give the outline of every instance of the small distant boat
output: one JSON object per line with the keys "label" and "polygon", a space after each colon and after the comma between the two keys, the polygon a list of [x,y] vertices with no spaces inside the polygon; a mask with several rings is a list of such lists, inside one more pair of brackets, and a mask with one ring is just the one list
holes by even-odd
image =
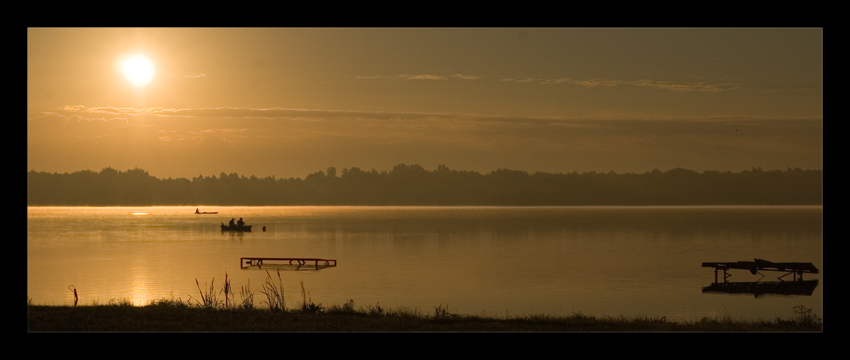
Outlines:
{"label": "small distant boat", "polygon": [[195,214],[218,214],[218,212],[199,212],[199,209],[196,208],[196,210]]}
{"label": "small distant boat", "polygon": [[251,232],[252,225],[246,225],[240,226],[236,225],[232,226],[224,225],[222,222],[221,227],[221,231],[228,231],[247,232]]}

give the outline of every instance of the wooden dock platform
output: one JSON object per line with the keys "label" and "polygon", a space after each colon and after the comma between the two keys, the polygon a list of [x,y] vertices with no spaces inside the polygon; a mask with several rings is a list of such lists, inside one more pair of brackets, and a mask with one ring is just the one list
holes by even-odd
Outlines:
{"label": "wooden dock platform", "polygon": [[[256,257],[242,257],[240,260],[240,269],[255,268],[263,268],[263,266],[280,269],[292,269],[296,270],[309,269],[319,270],[329,267],[337,267],[337,260],[331,259],[305,258],[278,258]],[[312,266],[308,264],[312,262]]]}
{"label": "wooden dock platform", "polygon": [[[803,281],[803,273],[812,273],[816,274],[820,272],[812,263],[794,262],[773,262],[757,258],[752,261],[724,262],[703,262],[702,267],[715,267],[715,283],[718,283],[718,271],[722,270],[724,275],[723,281],[726,282],[726,279],[732,275],[728,274],[727,270],[732,269],[741,269],[748,270],[754,275],[761,271],[786,271],[786,274],[779,277],[779,281],[786,275],[794,274],[794,281]],[[796,278],[799,274],[799,279]]]}

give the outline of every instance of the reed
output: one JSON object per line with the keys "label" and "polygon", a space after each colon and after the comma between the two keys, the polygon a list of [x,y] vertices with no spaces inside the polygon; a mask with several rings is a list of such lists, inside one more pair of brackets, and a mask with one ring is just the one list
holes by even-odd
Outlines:
{"label": "reed", "polygon": [[230,282],[228,278],[227,272],[225,270],[225,285],[222,291],[224,292],[225,298],[225,308],[229,308],[230,304],[229,300],[231,292],[230,291]]}
{"label": "reed", "polygon": [[[266,281],[263,285],[263,289],[261,292],[266,295],[267,301],[265,301],[271,311],[286,311],[284,295],[284,289],[282,285],[282,281],[279,269],[277,272],[278,282],[279,286],[275,284],[268,270],[266,270],[267,276]],[[303,281],[302,286],[303,288]]]}
{"label": "reed", "polygon": [[317,304],[313,303],[311,298],[308,299],[307,293],[304,287],[303,281],[301,281],[302,297],[302,302],[301,311],[305,313],[317,313],[323,310],[321,304]]}
{"label": "reed", "polygon": [[75,289],[74,285],[69,285],[68,289],[73,291],[74,299],[74,306],[77,306],[78,301],[78,297],[76,287]]}
{"label": "reed", "polygon": [[248,283],[246,287],[244,284],[241,288],[240,294],[242,298],[242,301],[239,308],[246,309],[254,309],[254,301],[253,294],[250,290],[250,279],[248,279]]}
{"label": "reed", "polygon": [[197,305],[203,308],[212,309],[217,308],[221,305],[222,301],[218,299],[216,294],[214,290],[214,276],[210,284],[209,291],[205,293],[201,288],[196,277],[196,284],[197,284],[200,295],[200,301],[196,299],[189,295],[190,301],[194,299]]}

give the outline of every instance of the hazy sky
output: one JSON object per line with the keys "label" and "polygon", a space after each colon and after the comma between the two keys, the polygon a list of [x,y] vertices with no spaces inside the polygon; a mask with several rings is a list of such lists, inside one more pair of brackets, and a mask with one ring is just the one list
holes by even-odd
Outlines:
{"label": "hazy sky", "polygon": [[[697,171],[800,168],[823,169],[823,30],[802,28],[735,29],[559,28],[316,29],[236,28],[28,28],[27,39],[27,170],[54,172],[142,168],[160,179],[236,172],[246,176],[302,177],[328,167],[388,170],[401,163],[422,165],[428,171],[443,163],[452,169],[486,172],[501,168],[534,172],[642,172],[680,167]],[[122,61],[134,55],[143,55],[153,64],[153,76],[146,85],[133,85],[122,71]]]}

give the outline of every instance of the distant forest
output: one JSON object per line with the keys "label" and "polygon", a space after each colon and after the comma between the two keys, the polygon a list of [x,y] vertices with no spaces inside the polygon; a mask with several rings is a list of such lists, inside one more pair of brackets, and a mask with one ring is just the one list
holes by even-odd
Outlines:
{"label": "distant forest", "polygon": [[658,170],[644,173],[548,173],[498,169],[486,174],[470,171],[452,170],[442,164],[433,171],[426,171],[422,166],[399,164],[390,171],[365,171],[355,167],[338,172],[333,167],[299,178],[278,179],[273,176],[262,178],[241,176],[236,173],[173,179],[159,179],[138,168],[121,172],[108,167],[98,172],[87,170],[64,174],[29,171],[27,175],[27,206],[133,206],[166,205],[494,205],[519,206],[563,205],[823,205],[823,181],[822,170],[789,169],[764,171],[759,168],[737,172],[706,171],[701,173],[679,168],[663,172]]}

